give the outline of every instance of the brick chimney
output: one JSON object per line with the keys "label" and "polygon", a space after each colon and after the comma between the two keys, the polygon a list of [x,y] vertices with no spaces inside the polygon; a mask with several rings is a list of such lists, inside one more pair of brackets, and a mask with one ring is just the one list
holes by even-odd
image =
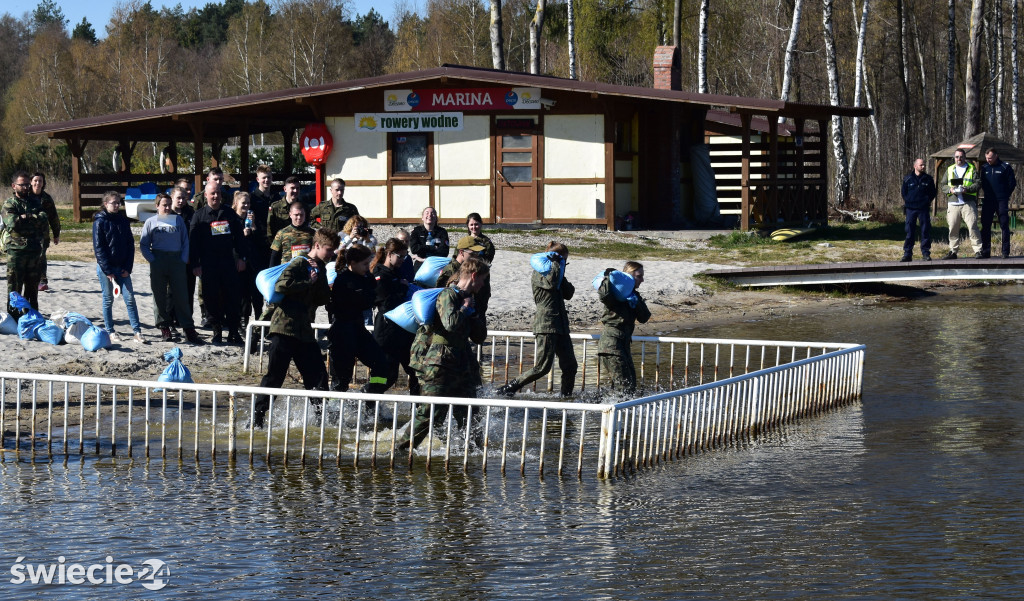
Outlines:
{"label": "brick chimney", "polygon": [[655,49],[653,65],[655,89],[681,90],[681,54],[679,48],[675,46],[660,46]]}

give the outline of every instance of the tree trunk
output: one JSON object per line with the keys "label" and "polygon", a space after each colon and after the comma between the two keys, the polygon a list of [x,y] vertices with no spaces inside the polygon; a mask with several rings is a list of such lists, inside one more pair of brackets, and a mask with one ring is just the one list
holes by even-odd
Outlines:
{"label": "tree trunk", "polygon": [[1002,0],[996,0],[995,5],[994,17],[995,51],[995,63],[993,67],[993,74],[995,77],[995,88],[996,106],[998,110],[996,111],[996,128],[997,136],[1002,138],[1004,127],[1003,111],[1004,101],[1004,77],[1003,73],[1004,55],[1003,28]]}
{"label": "tree trunk", "polygon": [[492,59],[492,65],[494,69],[501,70],[505,70],[505,63],[503,45],[502,23],[501,10],[501,0],[490,0],[490,35]]}
{"label": "tree trunk", "polygon": [[896,7],[898,24],[897,31],[897,45],[899,57],[898,64],[898,75],[900,82],[902,98],[902,110],[900,116],[900,134],[899,138],[900,144],[897,154],[900,164],[906,164],[910,159],[910,142],[912,122],[910,111],[910,102],[909,69],[907,56],[906,39],[907,27],[906,8],[903,0],[896,0]]}
{"label": "tree trunk", "polygon": [[1013,0],[1011,11],[1011,57],[1012,69],[1011,106],[1012,127],[1013,137],[1012,142],[1016,147],[1019,143],[1020,139],[1018,114],[1019,98],[1019,72],[1018,53],[1017,49],[1018,43],[1018,32],[1019,0]]}
{"label": "tree trunk", "polygon": [[540,70],[540,41],[542,32],[546,0],[537,0],[537,2],[534,16],[529,25],[530,68],[530,73],[535,74],[539,74]]}
{"label": "tree trunk", "polygon": [[981,132],[980,77],[981,40],[984,0],[972,0],[972,5],[970,27],[970,38],[968,52],[966,80],[964,134],[965,139]]}
{"label": "tree trunk", "polygon": [[[922,36],[919,29],[917,18],[912,14],[910,15],[913,20],[914,40],[915,53],[917,58],[920,80],[919,84],[921,96],[920,100],[923,106],[933,106],[928,93],[927,75],[926,64],[921,44]],[[931,119],[922,118],[924,140],[930,140],[932,123]]]}
{"label": "tree trunk", "polygon": [[955,125],[955,112],[954,101],[955,79],[956,38],[955,19],[955,0],[948,0],[947,47],[947,62],[946,85],[944,100],[946,123],[946,136],[953,136]]}
{"label": "tree trunk", "polygon": [[[867,21],[869,13],[869,0],[864,0],[862,9],[860,22],[857,28],[857,46],[855,68],[854,106],[861,106],[861,94],[863,83],[863,70]],[[852,127],[852,140],[850,158],[850,166],[851,178],[854,173],[859,146],[860,118],[854,116]],[[856,0],[852,0],[853,8],[853,14],[856,14]]]}
{"label": "tree trunk", "polygon": [[986,47],[988,51],[988,63],[989,69],[987,86],[988,90],[989,112],[987,119],[987,126],[986,131],[996,133],[996,104],[997,98],[995,81],[997,77],[996,51],[994,19],[986,18],[985,23]]}
{"label": "tree trunk", "polygon": [[574,0],[567,0],[567,29],[568,47],[569,69],[569,79],[577,79],[577,64],[575,34],[575,19]]}
{"label": "tree trunk", "polygon": [[673,16],[672,39],[672,46],[681,47],[681,32],[682,10],[682,0],[673,0]]}
{"label": "tree trunk", "polygon": [[699,33],[698,56],[698,92],[706,94],[709,92],[707,77],[707,60],[708,30],[709,0],[701,0],[699,16]]}
{"label": "tree trunk", "polygon": [[782,86],[781,99],[784,103],[789,101],[793,75],[793,64],[797,49],[800,25],[802,14],[802,0],[795,0],[793,10],[790,34],[785,54],[784,63],[784,72]]}
{"label": "tree trunk", "polygon": [[[836,166],[835,183],[835,200],[837,205],[843,205],[849,199],[850,189],[849,169],[842,118],[836,114],[832,116],[832,143]],[[830,101],[833,106],[841,106],[839,76],[837,67],[832,10],[832,0],[823,0],[823,30],[825,45],[826,66],[829,87]]]}

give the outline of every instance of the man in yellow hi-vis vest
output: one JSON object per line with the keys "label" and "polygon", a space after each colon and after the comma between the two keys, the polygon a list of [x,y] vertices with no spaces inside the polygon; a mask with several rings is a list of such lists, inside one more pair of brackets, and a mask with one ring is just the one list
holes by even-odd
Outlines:
{"label": "man in yellow hi-vis vest", "polygon": [[961,222],[966,225],[971,242],[975,252],[975,258],[981,258],[982,247],[977,222],[978,211],[977,206],[977,198],[981,185],[975,166],[967,161],[965,150],[957,149],[954,154],[954,164],[949,167],[946,174],[947,194],[947,222],[949,226],[949,241],[950,251],[943,259],[957,259],[960,242],[960,228]]}

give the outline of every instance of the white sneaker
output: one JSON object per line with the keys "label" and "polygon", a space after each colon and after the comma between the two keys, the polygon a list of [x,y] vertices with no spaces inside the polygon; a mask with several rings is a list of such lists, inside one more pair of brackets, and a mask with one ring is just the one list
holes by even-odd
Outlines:
{"label": "white sneaker", "polygon": [[114,332],[108,332],[108,333],[111,343],[120,343],[121,339],[119,335]]}
{"label": "white sneaker", "polygon": [[148,344],[148,342],[143,336],[141,332],[136,332],[133,337],[133,342],[139,344]]}

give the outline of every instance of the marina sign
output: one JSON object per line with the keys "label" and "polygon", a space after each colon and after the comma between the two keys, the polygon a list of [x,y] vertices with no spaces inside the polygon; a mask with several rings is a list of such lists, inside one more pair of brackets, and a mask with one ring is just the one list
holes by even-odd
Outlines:
{"label": "marina sign", "polygon": [[384,106],[386,112],[410,112],[448,110],[471,111],[502,110],[514,109],[521,110],[541,110],[541,94],[539,88],[525,87],[503,87],[501,88],[456,88],[434,89],[400,89],[384,91]]}

